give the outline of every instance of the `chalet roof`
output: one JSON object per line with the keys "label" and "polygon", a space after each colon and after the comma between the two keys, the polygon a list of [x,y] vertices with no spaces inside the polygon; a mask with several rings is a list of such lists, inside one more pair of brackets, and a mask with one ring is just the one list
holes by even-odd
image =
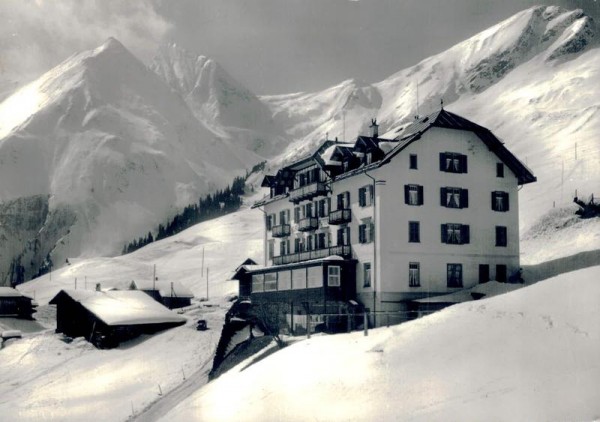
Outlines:
{"label": "chalet roof", "polygon": [[515,157],[491,131],[467,119],[443,109],[441,109],[421,119],[406,127],[396,138],[406,143],[400,144],[380,161],[381,165],[388,163],[391,159],[413,141],[418,140],[422,134],[433,127],[472,131],[483,141],[485,145],[501,159],[517,177],[520,185],[535,182],[537,179],[529,169]]}
{"label": "chalet roof", "polygon": [[166,308],[144,292],[135,290],[102,292],[86,290],[62,290],[48,303],[57,304],[61,297],[67,297],[78,303],[108,326],[121,325],[135,325],[169,323],[184,323],[187,319]]}
{"label": "chalet roof", "polygon": [[265,175],[261,184],[261,187],[271,187],[275,185],[276,183],[276,177],[272,175]]}
{"label": "chalet roof", "polygon": [[23,297],[28,299],[32,299],[24,295],[19,291],[11,287],[0,287],[0,297]]}

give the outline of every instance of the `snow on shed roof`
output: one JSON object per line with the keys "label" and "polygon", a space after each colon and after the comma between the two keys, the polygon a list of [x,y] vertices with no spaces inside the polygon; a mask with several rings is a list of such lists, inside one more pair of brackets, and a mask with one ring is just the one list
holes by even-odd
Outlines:
{"label": "snow on shed roof", "polygon": [[22,294],[22,293],[15,289],[10,287],[0,287],[0,297],[24,297],[28,298],[28,297]]}
{"label": "snow on shed roof", "polygon": [[132,290],[126,291],[115,291],[103,292],[84,290],[62,290],[49,302],[54,305],[58,296],[64,294],[68,296],[73,300],[79,303],[86,309],[107,325],[129,325],[148,324],[171,323],[184,323],[186,318],[174,313],[145,293],[141,291]]}

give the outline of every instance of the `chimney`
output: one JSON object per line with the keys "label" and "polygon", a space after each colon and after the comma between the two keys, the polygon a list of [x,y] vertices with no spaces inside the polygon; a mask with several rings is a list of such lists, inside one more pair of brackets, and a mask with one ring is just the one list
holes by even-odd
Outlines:
{"label": "chimney", "polygon": [[371,119],[371,126],[370,124],[371,131],[371,135],[373,138],[377,138],[378,136],[378,126],[380,126],[376,123],[376,119]]}

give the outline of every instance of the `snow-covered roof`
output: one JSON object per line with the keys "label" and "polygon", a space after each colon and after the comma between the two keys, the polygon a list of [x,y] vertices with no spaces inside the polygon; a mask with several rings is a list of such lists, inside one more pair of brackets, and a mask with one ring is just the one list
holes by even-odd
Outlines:
{"label": "snow-covered roof", "polygon": [[27,297],[22,294],[22,293],[15,289],[10,287],[0,287],[0,297]]}
{"label": "snow-covered roof", "polygon": [[64,294],[80,304],[107,325],[127,325],[173,323],[184,323],[187,319],[174,313],[142,291],[136,290],[102,292],[86,290],[61,290],[49,303],[56,304],[59,295]]}

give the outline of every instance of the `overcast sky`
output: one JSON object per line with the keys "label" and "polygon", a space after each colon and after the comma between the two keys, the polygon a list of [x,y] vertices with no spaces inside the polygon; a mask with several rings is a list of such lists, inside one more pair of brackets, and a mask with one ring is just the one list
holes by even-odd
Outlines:
{"label": "overcast sky", "polygon": [[[433,54],[440,52],[490,26],[538,2],[530,0],[207,0],[0,0],[0,91],[11,81],[21,82],[34,78],[74,53],[97,46],[110,36],[117,38],[139,58],[148,63],[160,43],[176,42],[192,52],[209,56],[221,63],[234,77],[258,94],[320,90],[349,78],[357,78],[370,82],[378,81]],[[593,0],[556,0],[551,3],[571,9],[580,8],[600,22],[600,2]]]}

